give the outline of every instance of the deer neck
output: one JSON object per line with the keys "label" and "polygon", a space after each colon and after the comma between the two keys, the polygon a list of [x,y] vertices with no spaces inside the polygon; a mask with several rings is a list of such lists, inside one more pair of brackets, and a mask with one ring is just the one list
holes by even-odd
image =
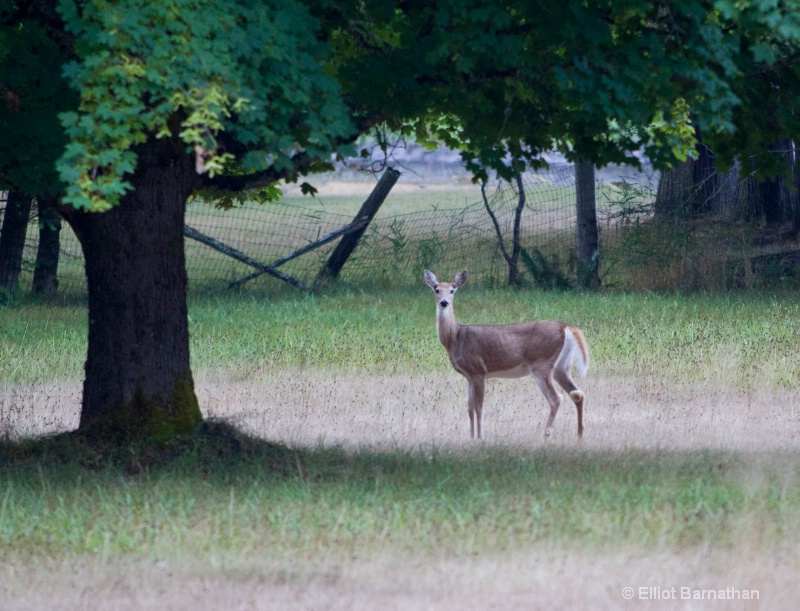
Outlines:
{"label": "deer neck", "polygon": [[456,320],[452,304],[444,309],[438,307],[436,322],[437,334],[440,341],[447,351],[450,351],[456,340],[459,324]]}

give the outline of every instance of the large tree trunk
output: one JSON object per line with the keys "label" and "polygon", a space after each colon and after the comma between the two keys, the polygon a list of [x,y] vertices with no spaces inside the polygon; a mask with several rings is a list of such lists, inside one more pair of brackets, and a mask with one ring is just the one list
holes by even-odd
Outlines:
{"label": "large tree trunk", "polygon": [[131,181],[134,187],[114,209],[103,213],[72,212],[67,217],[81,244],[85,259],[89,304],[88,348],[80,425],[80,431],[102,438],[161,438],[191,433],[202,419],[195,393],[190,365],[186,292],[187,282],[183,236],[186,201],[197,182],[192,160],[178,147],[164,141],[151,141],[139,148],[139,165]]}
{"label": "large tree trunk", "polygon": [[57,270],[59,261],[60,243],[61,218],[55,206],[54,200],[48,197],[39,197],[38,201],[39,237],[33,280],[33,292],[51,295],[55,295],[58,287]]}
{"label": "large tree trunk", "polygon": [[0,287],[4,287],[12,296],[16,291],[21,270],[26,233],[31,211],[31,197],[15,191],[9,191],[0,234]]}
{"label": "large tree trunk", "polygon": [[595,168],[590,162],[579,160],[576,164],[576,212],[577,216],[576,231],[577,253],[577,272],[578,286],[585,289],[594,290],[600,286],[599,271],[599,245],[595,191]]}

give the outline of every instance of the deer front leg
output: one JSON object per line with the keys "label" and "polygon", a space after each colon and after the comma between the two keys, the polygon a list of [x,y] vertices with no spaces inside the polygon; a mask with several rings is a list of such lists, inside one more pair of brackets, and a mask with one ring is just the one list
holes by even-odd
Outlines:
{"label": "deer front leg", "polygon": [[481,439],[482,434],[481,430],[482,410],[484,398],[485,386],[485,382],[483,378],[468,379],[468,405],[470,420],[471,438],[475,439],[475,432],[477,428],[477,438]]}

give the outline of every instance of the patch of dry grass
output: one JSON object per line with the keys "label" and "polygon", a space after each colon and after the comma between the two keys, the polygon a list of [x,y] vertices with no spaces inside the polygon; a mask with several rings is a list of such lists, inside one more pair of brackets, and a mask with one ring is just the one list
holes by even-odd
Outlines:
{"label": "patch of dry grass", "polygon": [[[800,389],[756,389],[744,393],[717,382],[700,382],[677,385],[652,377],[639,379],[591,375],[578,383],[587,394],[584,441],[577,442],[575,408],[566,396],[558,415],[552,439],[547,444],[542,437],[549,407],[532,380],[489,380],[484,411],[484,445],[533,449],[552,447],[614,451],[637,450],[713,450],[753,452],[800,449]],[[241,381],[221,380],[216,376],[200,377],[195,386],[205,417],[225,420],[258,437],[296,447],[319,445],[409,451],[420,448],[469,448],[475,445],[469,438],[465,381],[453,372],[387,376],[287,368],[263,372],[258,380]],[[0,405],[15,405],[14,411],[3,411],[0,424],[8,436],[25,437],[68,431],[78,427],[81,385],[75,382],[33,383],[0,387]]]}
{"label": "patch of dry grass", "polygon": [[[586,433],[582,444],[577,441],[575,408],[567,397],[563,400],[552,439],[546,445],[543,436],[548,407],[533,380],[489,380],[483,419],[485,444],[525,448],[562,447],[612,451],[637,450],[699,450],[760,451],[795,450],[800,448],[800,390],[755,389],[747,394],[713,382],[676,385],[653,377],[636,379],[591,375],[578,383],[588,395],[585,419]],[[271,372],[257,382],[226,383],[199,380],[198,394],[208,416],[230,420],[253,434],[295,446],[322,445],[410,450],[421,447],[470,447],[465,381],[454,372],[417,375],[371,376],[289,369]]]}

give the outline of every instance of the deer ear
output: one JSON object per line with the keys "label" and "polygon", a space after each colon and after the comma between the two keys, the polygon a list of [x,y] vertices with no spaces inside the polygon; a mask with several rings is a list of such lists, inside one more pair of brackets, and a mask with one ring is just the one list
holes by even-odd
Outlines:
{"label": "deer ear", "polygon": [[429,287],[433,289],[438,283],[436,277],[433,273],[428,270],[424,270],[424,281]]}
{"label": "deer ear", "polygon": [[454,278],[453,284],[454,288],[458,288],[465,283],[467,279],[468,273],[466,269],[464,269],[456,275],[455,280]]}

